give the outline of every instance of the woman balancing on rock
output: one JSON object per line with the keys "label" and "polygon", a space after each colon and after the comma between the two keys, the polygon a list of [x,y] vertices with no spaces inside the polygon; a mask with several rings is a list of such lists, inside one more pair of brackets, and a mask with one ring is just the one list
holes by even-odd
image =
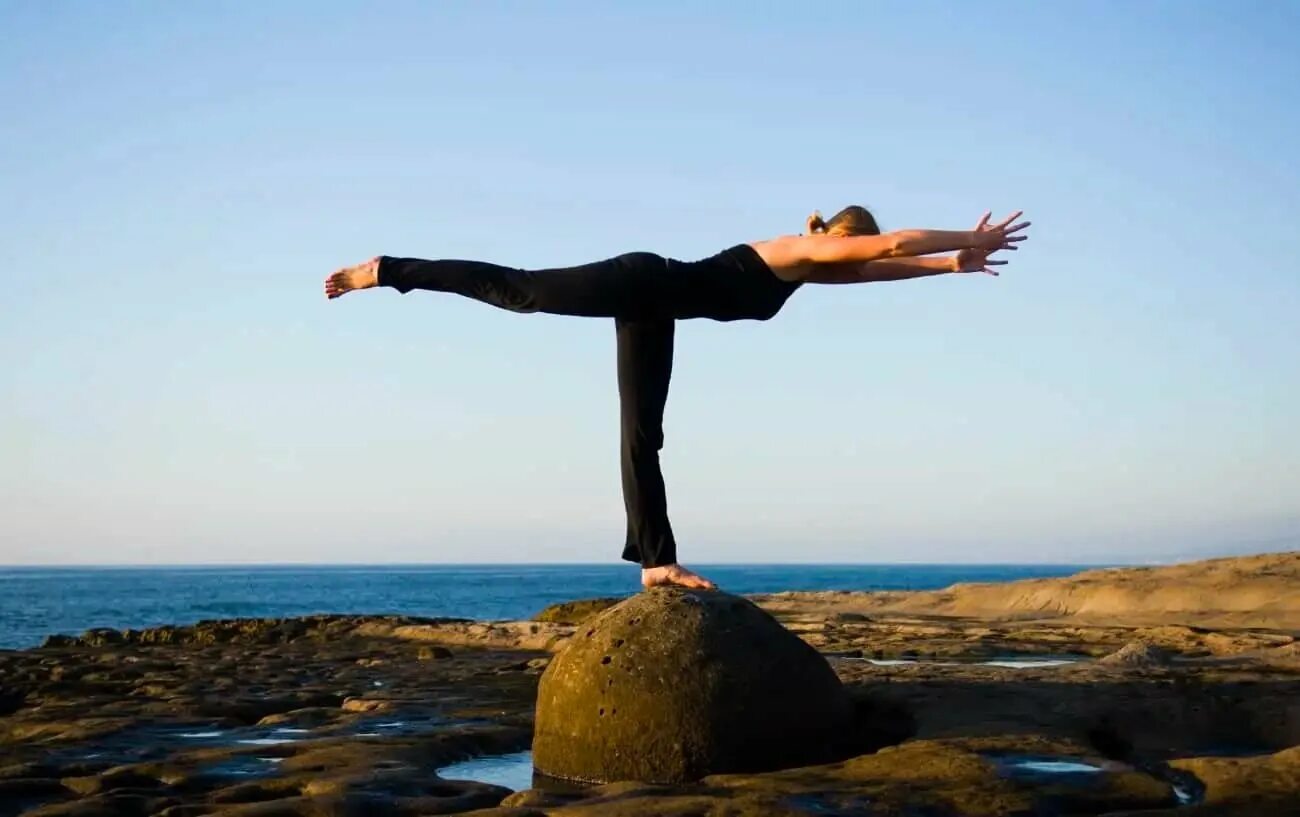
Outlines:
{"label": "woman balancing on rock", "polygon": [[1015,250],[1030,222],[1014,223],[1021,213],[991,225],[987,212],[973,231],[904,230],[883,234],[867,209],[851,205],[826,222],[816,213],[807,220],[807,234],[739,244],[703,260],[684,262],[641,251],[575,267],[527,270],[468,260],[426,260],[382,256],[329,275],[324,286],[330,300],[351,291],[382,286],[404,293],[418,289],[457,294],[512,311],[614,319],[617,336],[617,374],[621,408],[621,469],[628,530],[622,558],[642,565],[642,584],[713,588],[713,583],[680,565],[667,512],[665,488],[657,454],[663,443],[663,417],[671,373],[675,320],[699,318],[721,321],[771,319],[802,283],[839,284],[893,281],[950,273],[998,273],[991,268],[1007,262],[988,259],[994,251]]}

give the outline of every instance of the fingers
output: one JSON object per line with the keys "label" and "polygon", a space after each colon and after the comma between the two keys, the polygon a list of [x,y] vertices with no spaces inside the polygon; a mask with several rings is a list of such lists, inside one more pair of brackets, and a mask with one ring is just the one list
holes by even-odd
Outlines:
{"label": "fingers", "polygon": [[975,229],[976,233],[987,229],[988,223],[991,217],[991,211],[986,211],[980,219]]}
{"label": "fingers", "polygon": [[1004,230],[1013,222],[1023,214],[1023,211],[1016,211],[1009,216],[1002,222],[994,226],[994,229],[1000,230]]}
{"label": "fingers", "polygon": [[1003,232],[1008,235],[1022,231],[1031,225],[1031,222],[1026,221],[1004,229]]}

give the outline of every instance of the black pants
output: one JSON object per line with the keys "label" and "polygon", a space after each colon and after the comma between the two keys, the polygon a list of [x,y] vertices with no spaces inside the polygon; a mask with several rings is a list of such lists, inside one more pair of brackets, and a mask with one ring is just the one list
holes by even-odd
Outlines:
{"label": "black pants", "polygon": [[621,419],[621,471],[628,530],[622,558],[651,568],[677,562],[676,544],[668,517],[665,487],[658,456],[663,444],[663,416],[671,376],[675,322],[668,307],[663,273],[666,260],[650,253],[634,253],[583,266],[542,270],[523,270],[475,261],[405,259],[382,257],[379,269],[379,285],[393,287],[404,293],[417,289],[454,293],[512,311],[614,318],[617,338],[617,370]]}

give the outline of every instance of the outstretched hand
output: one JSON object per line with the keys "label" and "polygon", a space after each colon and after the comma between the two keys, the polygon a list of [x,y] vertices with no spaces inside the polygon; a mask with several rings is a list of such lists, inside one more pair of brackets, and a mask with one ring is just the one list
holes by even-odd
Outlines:
{"label": "outstretched hand", "polygon": [[982,272],[996,277],[1000,273],[991,267],[1006,265],[1006,260],[988,260],[992,254],[1001,250],[1018,250],[1017,244],[1028,237],[1021,234],[1031,223],[1027,221],[1013,224],[1014,220],[1022,215],[1022,211],[1017,211],[996,225],[990,225],[991,212],[986,212],[979,221],[975,230],[977,245],[959,252],[955,260],[957,271],[963,273]]}
{"label": "outstretched hand", "polygon": [[994,225],[989,224],[991,213],[986,211],[975,228],[975,243],[971,249],[984,251],[991,253],[1000,250],[1016,250],[1019,242],[1026,240],[1027,236],[1021,233],[1030,226],[1031,222],[1012,223],[1022,215],[1024,211],[1017,211],[1001,222]]}

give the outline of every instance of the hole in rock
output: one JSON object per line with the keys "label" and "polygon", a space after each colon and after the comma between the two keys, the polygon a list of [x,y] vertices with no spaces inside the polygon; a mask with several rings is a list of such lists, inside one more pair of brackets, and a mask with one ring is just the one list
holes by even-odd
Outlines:
{"label": "hole in rock", "polygon": [[624,639],[615,639],[613,643],[613,648],[619,648],[625,643]]}
{"label": "hole in rock", "polygon": [[1179,805],[1184,806],[1196,805],[1204,800],[1206,787],[1199,778],[1192,774],[1181,770],[1169,770],[1170,775],[1173,779],[1169,781]]}
{"label": "hole in rock", "polygon": [[602,659],[600,663],[603,665],[608,665],[612,660],[610,656],[606,655]]}

